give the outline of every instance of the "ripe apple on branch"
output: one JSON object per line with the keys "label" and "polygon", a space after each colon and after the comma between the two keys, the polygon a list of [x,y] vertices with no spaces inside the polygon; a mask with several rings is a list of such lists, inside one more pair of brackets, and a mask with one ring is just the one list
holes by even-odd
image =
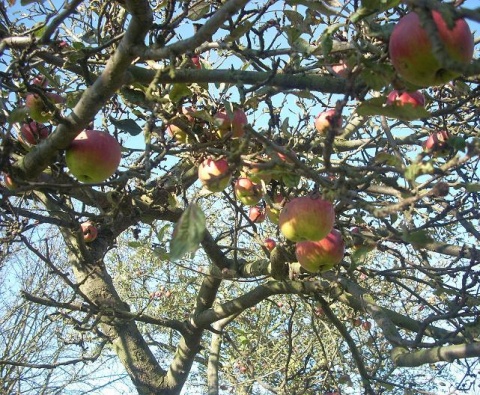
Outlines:
{"label": "ripe apple on branch", "polygon": [[[411,84],[418,86],[433,86],[443,84],[459,76],[460,72],[451,68],[449,62],[458,65],[466,65],[471,62],[474,50],[474,40],[467,22],[463,19],[457,19],[451,27],[438,10],[432,10],[430,14],[424,17],[415,12],[410,12],[401,18],[395,26],[389,39],[389,53],[391,61],[398,75]],[[440,43],[443,47],[441,59],[437,58],[438,54],[434,49],[432,41],[433,34],[437,35]],[[427,17],[430,17],[433,23],[428,24]],[[429,32],[434,25],[436,32]]]}
{"label": "ripe apple on branch", "polygon": [[121,146],[115,138],[106,132],[95,130],[84,130],[75,138],[67,149],[65,155],[66,164],[71,174],[77,178],[80,182],[91,183],[98,183],[104,181],[115,173],[120,163],[121,157]]}

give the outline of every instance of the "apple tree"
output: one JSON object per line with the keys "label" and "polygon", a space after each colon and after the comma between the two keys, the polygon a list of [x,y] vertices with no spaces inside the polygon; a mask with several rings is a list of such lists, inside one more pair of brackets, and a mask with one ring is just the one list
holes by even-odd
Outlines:
{"label": "apple tree", "polygon": [[1,124],[0,275],[1,318],[0,373],[3,394],[61,393],[216,394],[395,394],[475,392],[480,352],[479,283],[480,116],[479,63],[476,47],[480,14],[476,1],[405,0],[360,1],[136,0],[98,1],[10,0],[0,3]]}

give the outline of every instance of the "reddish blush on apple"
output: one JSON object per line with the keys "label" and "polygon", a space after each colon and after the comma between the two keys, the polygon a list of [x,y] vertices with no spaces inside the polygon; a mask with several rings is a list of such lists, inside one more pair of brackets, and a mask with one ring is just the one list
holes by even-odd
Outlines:
{"label": "reddish blush on apple", "polygon": [[201,57],[200,56],[195,54],[196,55],[191,56],[191,58],[190,58],[195,68],[200,69],[202,68],[201,59]]}
{"label": "reddish blush on apple", "polygon": [[247,117],[244,111],[240,108],[236,108],[231,115],[224,110],[217,112],[214,116],[214,125],[217,129],[217,132],[220,138],[224,137],[230,132],[232,132],[232,138],[239,138],[243,136],[245,132],[245,127],[248,123]]}
{"label": "reddish blush on apple", "polygon": [[425,107],[425,98],[422,92],[418,91],[408,92],[410,91],[404,91],[393,90],[387,97],[386,105],[394,105],[401,106],[410,105],[414,107]]}
{"label": "reddish blush on apple", "polygon": [[15,190],[17,187],[17,185],[10,175],[6,173],[3,173],[3,183],[6,188],[11,191]]}
{"label": "reddish blush on apple", "polygon": [[340,62],[331,66],[331,68],[334,74],[342,78],[348,78],[350,71],[348,66],[342,59]]}
{"label": "reddish blush on apple", "polygon": [[81,229],[83,234],[84,240],[86,243],[90,243],[96,239],[98,234],[98,230],[94,224],[90,221],[85,222],[81,224]]}
{"label": "reddish blush on apple", "polygon": [[271,238],[268,238],[264,240],[264,246],[268,251],[272,251],[276,246],[276,242],[275,240]]}
{"label": "reddish blush on apple", "polygon": [[295,253],[299,263],[306,271],[313,273],[321,272],[329,270],[340,263],[343,259],[345,250],[345,245],[341,233],[334,228],[326,237],[318,241],[307,241],[297,242]]}
{"label": "reddish blush on apple", "polygon": [[198,170],[198,177],[204,188],[213,193],[222,191],[230,184],[231,178],[231,174],[227,160],[223,158],[216,160],[211,158],[207,158],[199,165]]}
{"label": "reddish blush on apple", "polygon": [[330,109],[320,113],[315,119],[314,124],[315,128],[320,135],[326,135],[328,131],[333,128],[335,130],[335,134],[337,135],[341,134],[342,130],[341,131],[342,125],[342,121],[341,117],[336,115],[336,109]]}
{"label": "reddish blush on apple", "polygon": [[115,138],[108,133],[96,130],[84,130],[74,139],[66,151],[65,158],[67,166],[71,174],[77,178],[80,182],[93,183],[98,183],[104,181],[115,173],[120,163],[121,157],[121,147]]}
{"label": "reddish blush on apple", "polygon": [[448,145],[447,143],[450,137],[446,130],[442,130],[440,131],[434,132],[429,135],[427,139],[423,144],[423,150],[427,153],[436,156],[440,156],[448,154]]}
{"label": "reddish blush on apple", "polygon": [[42,140],[46,139],[51,131],[45,124],[34,121],[28,123],[22,124],[20,128],[20,132],[18,137],[19,141],[25,144],[34,145],[38,144]]}
{"label": "reddish blush on apple", "polygon": [[[443,84],[455,78],[460,74],[456,71],[450,70],[440,63],[435,54],[428,34],[422,25],[423,23],[416,12],[411,12],[401,18],[395,26],[389,39],[389,52],[391,61],[398,75],[411,84],[418,86],[431,86]],[[451,29],[439,11],[431,10],[431,17],[437,29],[438,35],[443,47],[444,52],[448,59],[463,65],[467,65],[471,62],[474,51],[474,40],[467,22],[463,19],[457,19]]]}
{"label": "reddish blush on apple", "polygon": [[250,220],[254,223],[263,223],[266,217],[266,213],[264,208],[259,206],[253,206],[249,208],[248,216]]}
{"label": "reddish blush on apple", "polygon": [[262,190],[260,185],[253,182],[248,178],[244,177],[239,177],[235,182],[234,187],[234,191],[237,199],[245,205],[252,206],[257,204],[261,199],[263,195]]}
{"label": "reddish blush on apple", "polygon": [[323,239],[330,233],[333,228],[335,217],[334,205],[329,201],[317,196],[304,196],[302,197],[297,197],[286,203],[279,216],[279,226],[282,233],[288,240],[296,242],[303,241],[317,241]]}

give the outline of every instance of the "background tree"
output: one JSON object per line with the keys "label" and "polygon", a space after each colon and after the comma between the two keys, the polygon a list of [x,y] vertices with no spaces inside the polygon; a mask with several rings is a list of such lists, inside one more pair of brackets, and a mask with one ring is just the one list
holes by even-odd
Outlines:
{"label": "background tree", "polygon": [[[467,53],[476,44],[467,33],[451,45],[445,45],[442,32],[465,18],[474,32],[480,17],[475,2],[405,1],[161,1],[11,1],[1,3],[2,169],[1,225],[2,335],[0,366],[3,393],[100,393],[105,388],[119,393],[160,394],[199,393],[277,394],[428,393],[475,390],[479,343],[479,270],[478,239],[479,160],[478,111],[480,66],[475,53],[473,61],[455,55],[458,49]],[[336,228],[347,248],[339,265],[327,258],[323,271],[310,273],[298,264],[295,244],[278,227],[278,214],[290,200],[313,195],[302,230],[315,231],[313,208],[319,198],[333,204]],[[414,11],[431,45],[431,57],[417,64],[430,64],[434,74],[427,78],[428,68],[414,78],[410,59],[397,60],[393,38],[401,17]],[[97,137],[94,144],[82,152],[77,135]],[[254,188],[239,193],[238,179],[255,181]],[[276,241],[275,247],[263,243],[268,237]],[[113,142],[96,130],[115,137]],[[413,52],[428,56],[425,48]],[[270,218],[259,222],[265,210]]]}

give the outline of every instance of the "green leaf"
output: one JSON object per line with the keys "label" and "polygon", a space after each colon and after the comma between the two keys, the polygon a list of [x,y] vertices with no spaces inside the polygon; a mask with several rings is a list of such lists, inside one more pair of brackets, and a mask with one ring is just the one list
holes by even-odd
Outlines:
{"label": "green leaf", "polygon": [[284,13],[292,24],[300,26],[303,23],[304,19],[302,15],[298,12],[293,10],[285,10]]}
{"label": "green leaf", "polygon": [[357,108],[356,112],[362,116],[370,116],[381,115],[389,117],[408,121],[423,118],[429,118],[430,114],[424,107],[415,107],[409,104],[401,105],[386,105],[386,97],[378,97],[363,101]]}
{"label": "green leaf", "polygon": [[352,249],[351,258],[352,263],[356,269],[359,265],[364,265],[367,260],[368,254],[372,251],[373,247],[372,246],[364,245],[366,246],[361,245],[363,246],[356,246],[356,247]]}
{"label": "green leaf", "polygon": [[25,107],[17,107],[9,113],[8,117],[8,121],[10,124],[24,121],[28,113],[28,109]]}
{"label": "green leaf", "polygon": [[200,1],[194,4],[194,5],[189,7],[187,17],[192,21],[196,21],[204,17],[210,10],[210,5],[208,2]]}
{"label": "green leaf", "polygon": [[119,129],[131,135],[131,136],[135,136],[141,133],[142,129],[135,121],[131,119],[117,120],[110,116],[109,118],[112,124]]}
{"label": "green leaf", "polygon": [[377,163],[384,163],[397,168],[401,169],[402,167],[402,162],[400,158],[398,156],[384,152],[379,152],[374,158],[374,162]]}
{"label": "green leaf", "polygon": [[328,7],[325,3],[329,3],[328,5],[331,7],[339,7],[342,5],[337,1],[323,1],[295,0],[291,0],[287,2],[291,5],[303,5],[308,8],[319,12],[324,15],[330,16],[337,15],[338,12]]}
{"label": "green leaf", "polygon": [[170,92],[169,93],[169,97],[172,102],[177,103],[183,98],[192,96],[192,92],[187,85],[188,84],[179,83],[175,83],[177,84],[173,84],[173,86]]}
{"label": "green leaf", "polygon": [[414,245],[421,246],[431,243],[433,241],[432,237],[428,234],[428,232],[424,230],[419,230],[421,231],[406,231],[402,236],[402,240],[408,243],[410,243]]}
{"label": "green leaf", "polygon": [[289,26],[284,28],[284,30],[287,35],[287,39],[289,44],[292,46],[293,46],[297,39],[298,40],[299,39],[301,35],[301,31],[299,29]]}
{"label": "green leaf", "polygon": [[226,42],[231,42],[235,41],[239,39],[252,28],[253,24],[251,21],[246,21],[237,27],[226,36],[224,40]]}
{"label": "green leaf", "polygon": [[414,182],[416,178],[422,175],[427,174],[431,174],[434,172],[434,168],[432,163],[430,162],[421,162],[419,163],[414,163],[408,166],[405,170],[405,178],[409,181]]}
{"label": "green leaf", "polygon": [[185,210],[176,224],[172,236],[170,244],[170,256],[171,260],[178,260],[188,253],[195,252],[197,249],[204,236],[206,228],[206,219],[204,214],[200,207],[196,204],[192,203]]}
{"label": "green leaf", "polygon": [[468,192],[474,192],[472,193],[480,192],[480,183],[469,183],[465,184],[465,190]]}

